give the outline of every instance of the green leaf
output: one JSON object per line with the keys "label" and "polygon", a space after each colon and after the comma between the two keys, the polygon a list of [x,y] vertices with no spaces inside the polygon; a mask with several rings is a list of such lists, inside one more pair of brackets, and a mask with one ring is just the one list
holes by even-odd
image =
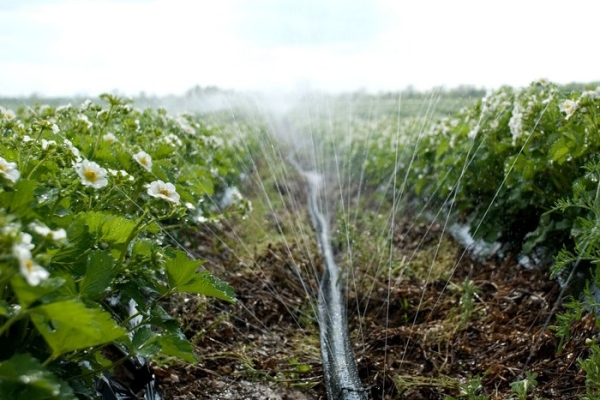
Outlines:
{"label": "green leaf", "polygon": [[123,217],[104,212],[88,212],[80,214],[80,216],[88,227],[90,232],[98,236],[99,239],[115,244],[121,244],[126,242],[128,237],[132,233],[136,226],[135,222]]}
{"label": "green leaf", "polygon": [[0,316],[5,316],[9,315],[10,311],[10,307],[9,303],[3,300],[0,300]]}
{"label": "green leaf", "polygon": [[196,165],[187,165],[180,177],[178,179],[178,183],[189,187],[195,196],[209,195],[209,196],[214,194],[214,179],[207,167]]}
{"label": "green leaf", "polygon": [[74,299],[52,303],[31,309],[32,319],[38,330],[51,348],[53,358],[68,352],[111,342],[126,336],[127,331],[116,324],[111,318],[110,314],[100,309],[86,308],[83,303]]}
{"label": "green leaf", "polygon": [[132,257],[141,257],[148,258],[152,256],[153,243],[149,240],[145,239],[139,239],[134,242],[132,249]]}
{"label": "green leaf", "polygon": [[92,252],[88,255],[86,272],[79,286],[79,292],[83,298],[84,297],[94,300],[99,298],[101,294],[107,290],[118,272],[117,270],[116,261],[108,251],[103,251],[97,250]]}
{"label": "green leaf", "polygon": [[15,275],[11,280],[11,286],[21,306],[25,309],[39,299],[53,292],[64,284],[65,280],[61,278],[52,278],[42,281],[38,286],[31,286],[26,282],[24,278],[19,275]]}
{"label": "green leaf", "polygon": [[207,271],[196,272],[202,261],[189,259],[184,251],[173,251],[167,254],[172,257],[167,259],[165,266],[169,285],[174,292],[190,292],[214,297],[231,302],[236,302],[233,289],[226,283],[215,277]]}
{"label": "green leaf", "polygon": [[552,161],[557,162],[561,164],[565,162],[571,150],[563,140],[559,139],[552,145],[549,151],[549,156]]}
{"label": "green leaf", "polygon": [[93,246],[93,240],[85,221],[77,219],[70,224],[67,230],[67,234],[70,244],[60,248],[58,252],[52,255],[51,263],[54,268],[69,272],[79,277],[85,274],[85,258],[86,252]]}
{"label": "green leaf", "polygon": [[161,346],[159,342],[160,334],[154,331],[148,326],[143,326],[136,331],[132,339],[132,344],[136,354],[141,356],[148,357],[153,357],[161,351]]}
{"label": "green leaf", "polygon": [[0,193],[0,204],[4,204],[7,208],[7,212],[11,213],[18,214],[22,217],[34,214],[31,204],[34,202],[34,195],[37,184],[37,181],[33,180],[20,180],[13,186],[13,190]]}
{"label": "green leaf", "polygon": [[150,318],[149,323],[157,326],[162,329],[160,335],[146,330],[142,332],[145,328],[141,328],[135,335],[139,337],[134,337],[134,343],[137,343],[137,347],[141,348],[145,351],[144,347],[155,342],[160,346],[161,352],[163,354],[177,357],[189,362],[193,362],[197,361],[194,353],[192,344],[188,340],[182,332],[177,321],[166,312],[161,306],[154,304],[150,309]]}
{"label": "green leaf", "polygon": [[172,250],[167,253],[168,258],[165,265],[169,285],[172,289],[186,284],[193,280],[198,268],[203,262],[199,260],[190,260],[185,252],[177,250]]}
{"label": "green leaf", "polygon": [[51,372],[44,368],[38,360],[27,354],[16,354],[10,359],[0,363],[0,398],[5,399],[75,399],[72,389],[65,383],[61,381]]}
{"label": "green leaf", "polygon": [[170,333],[166,334],[162,334],[158,339],[162,349],[161,354],[177,357],[185,361],[192,363],[196,362],[197,358],[193,351],[193,346],[185,336],[181,333],[180,334],[174,333]]}
{"label": "green leaf", "polygon": [[178,292],[187,292],[200,294],[217,298],[233,303],[236,302],[235,294],[233,288],[225,282],[219,279],[207,271],[202,271],[197,273],[192,280],[184,285],[178,287]]}

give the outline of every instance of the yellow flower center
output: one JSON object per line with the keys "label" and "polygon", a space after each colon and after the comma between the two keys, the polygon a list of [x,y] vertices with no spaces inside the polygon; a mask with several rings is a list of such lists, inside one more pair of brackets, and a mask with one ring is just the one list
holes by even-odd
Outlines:
{"label": "yellow flower center", "polygon": [[6,172],[7,170],[6,166],[2,164],[0,164],[0,172]]}
{"label": "yellow flower center", "polygon": [[166,197],[170,197],[170,191],[164,188],[158,190],[159,194],[160,194]]}
{"label": "yellow flower center", "polygon": [[98,179],[98,174],[95,170],[90,168],[86,168],[84,172],[84,176],[86,180],[92,182],[96,182]]}
{"label": "yellow flower center", "polygon": [[141,157],[140,159],[140,163],[144,166],[148,166],[148,161],[147,157]]}
{"label": "yellow flower center", "polygon": [[24,264],[27,270],[31,273],[34,267],[34,264],[32,260],[30,259],[26,259],[28,260],[25,260]]}

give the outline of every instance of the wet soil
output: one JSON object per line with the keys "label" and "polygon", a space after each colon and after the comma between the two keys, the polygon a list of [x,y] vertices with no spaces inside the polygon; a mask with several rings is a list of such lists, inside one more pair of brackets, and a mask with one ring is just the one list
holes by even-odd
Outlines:
{"label": "wet soil", "polygon": [[[349,325],[362,382],[372,399],[439,399],[464,394],[459,387],[480,378],[479,395],[494,399],[505,399],[514,396],[510,384],[524,378],[525,372],[537,374],[537,384],[530,398],[578,398],[585,394],[585,377],[576,360],[588,356],[586,340],[598,338],[594,318],[588,315],[571,327],[571,338],[561,346],[550,327],[556,323],[555,316],[561,309],[559,298],[560,287],[549,278],[547,269],[525,270],[510,256],[482,262],[472,260],[449,238],[444,238],[450,244],[443,257],[451,260],[456,269],[445,278],[423,279],[411,274],[390,275],[385,279],[357,268],[353,272],[360,284],[348,290]],[[238,300],[237,304],[190,296],[177,297],[168,304],[169,311],[181,320],[185,333],[194,343],[199,361],[192,365],[165,362],[153,367],[165,399],[324,399],[317,324],[314,311],[317,286],[315,271],[321,271],[316,245],[309,240],[293,243],[275,240],[252,249],[253,257],[241,257],[233,246],[239,236],[234,229],[237,223],[216,225],[188,233],[194,251],[208,261],[205,267],[234,286]],[[409,253],[419,246],[421,251],[434,253],[442,234],[440,226],[414,223],[410,215],[397,221],[392,245]],[[301,284],[297,274],[301,274],[305,284]]]}

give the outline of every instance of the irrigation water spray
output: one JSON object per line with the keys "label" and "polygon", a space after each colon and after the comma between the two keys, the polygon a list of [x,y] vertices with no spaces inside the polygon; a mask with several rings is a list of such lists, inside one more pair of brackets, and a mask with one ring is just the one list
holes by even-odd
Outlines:
{"label": "irrigation water spray", "polygon": [[[221,262],[233,271],[230,278],[242,292],[237,306],[215,305],[224,315],[215,319],[210,329],[221,326],[219,321],[231,318],[211,341],[195,337],[198,353],[219,342],[232,347],[203,355],[200,368],[219,370],[207,364],[231,355],[240,341],[247,350],[256,334],[278,337],[278,327],[289,316],[297,327],[310,327],[311,309],[319,316],[324,384],[330,398],[366,398],[358,373],[366,385],[376,384],[375,397],[428,393],[435,396],[478,393],[476,382],[498,383],[504,395],[510,392],[507,381],[526,391],[534,387],[536,373],[541,383],[553,379],[544,361],[558,347],[547,328],[561,298],[537,272],[516,270],[508,258],[477,263],[455,257],[451,246],[442,236],[459,214],[484,237],[495,241],[493,228],[515,227],[513,215],[498,218],[514,199],[541,208],[554,205],[542,202],[554,193],[524,177],[548,170],[544,176],[571,178],[551,182],[564,188],[577,178],[576,193],[593,210],[589,189],[598,181],[597,170],[588,165],[588,175],[579,177],[574,161],[588,150],[572,145],[580,140],[568,135],[554,135],[552,129],[579,133],[590,148],[597,148],[593,129],[583,123],[596,108],[594,94],[581,95],[581,116],[571,110],[566,119],[553,89],[536,83],[522,93],[502,91],[453,118],[442,119],[431,128],[431,116],[413,123],[401,123],[399,106],[393,113],[376,111],[379,100],[367,99],[369,112],[361,111],[360,96],[320,104],[313,98],[299,115],[287,110],[298,131],[308,132],[302,141],[316,172],[329,162],[335,168],[340,196],[337,227],[331,238],[324,215],[336,208],[319,210],[317,173],[302,173],[308,183],[311,215],[326,266],[316,292],[312,290],[310,280],[319,278],[302,220],[305,208],[294,194],[293,179],[285,167],[285,152],[272,126],[254,115],[230,111],[234,135],[223,135],[241,151],[222,157],[218,139],[189,117],[175,124],[163,114],[135,111],[111,98],[115,110],[92,104],[64,110],[40,109],[18,116],[29,123],[33,118],[42,129],[38,140],[20,128],[14,115],[7,113],[2,122],[10,137],[10,146],[0,156],[8,159],[21,151],[43,154],[59,140],[74,140],[75,146],[61,145],[57,156],[75,158],[73,147],[102,164],[120,162],[141,181],[172,177],[183,199],[193,198],[193,189],[205,194],[209,176],[219,177],[214,195],[184,208],[175,208],[171,190],[162,195],[133,192],[126,175],[118,172],[110,181],[117,189],[73,193],[86,201],[68,204],[95,207],[95,212],[77,209],[76,228],[90,229],[103,240],[92,251],[77,291],[91,299],[105,293],[91,283],[90,271],[100,274],[99,265],[111,265],[111,255],[102,247],[123,240],[114,233],[142,227],[102,210],[102,201],[119,197],[110,207],[125,206],[129,213],[139,212],[140,221],[158,211],[172,219],[149,224],[148,237],[160,237],[184,251],[166,252],[152,258],[146,233],[121,250],[114,265],[136,259],[167,269],[168,293],[180,287],[199,290],[199,280],[182,281],[181,269],[195,273],[199,265],[188,257],[213,259],[209,266],[216,269]],[[244,232],[242,224],[234,226],[229,243],[224,226],[205,224],[226,202],[219,202],[219,193],[225,198],[235,179],[210,168],[228,158],[243,162],[245,152],[252,154],[250,176],[266,165],[268,174],[255,181],[268,211],[257,223],[265,233],[268,213],[273,218],[282,251],[263,246]],[[185,347],[183,332],[165,336],[158,347],[144,341],[151,332],[150,325],[167,317],[140,300],[136,309],[147,318],[130,317],[136,324],[132,352],[170,351],[190,362],[191,346]],[[212,234],[223,253],[230,252],[239,266],[211,253],[210,245],[195,250],[186,234],[172,234],[167,228],[180,217],[173,209]],[[574,226],[572,214],[554,220],[529,209],[516,217],[530,224],[532,215],[547,223],[533,232],[518,231],[531,251],[549,238],[561,239],[559,226]],[[573,314],[578,331],[562,331],[563,346],[573,360],[584,340],[595,332]],[[530,338],[525,352],[514,347],[502,363],[497,362],[503,350],[520,341],[501,329],[526,315],[535,316],[519,327],[519,338]],[[118,110],[127,132],[118,131],[120,144],[105,147],[104,117],[111,122]],[[263,290],[282,302],[285,314],[273,323],[273,312],[261,313],[259,291]],[[280,371],[284,369],[277,359],[265,359],[259,349],[250,356],[240,353],[242,364]],[[188,132],[192,153],[171,150],[178,145],[171,134],[189,131],[200,134],[203,158],[193,144],[197,137]],[[272,271],[292,272],[309,304],[287,297],[293,283],[278,278]],[[52,164],[37,166],[24,164],[17,169],[31,181],[57,168]],[[293,356],[289,376],[303,383],[302,373],[317,366]],[[34,209],[65,204],[50,191],[44,191]],[[142,149],[153,159],[150,171],[128,160]],[[7,202],[19,193],[35,195],[24,182],[15,187],[0,193]],[[548,154],[551,162],[537,160],[534,152],[550,137],[554,140]],[[575,363],[565,361],[563,377],[581,379]],[[401,209],[411,215],[427,215],[426,222],[406,222],[398,215]],[[66,168],[61,176],[76,188],[80,180]],[[352,347],[346,322],[358,333],[361,342]],[[13,201],[8,209],[14,215],[30,211]],[[182,310],[190,312],[185,303],[208,304],[190,296],[183,301]],[[345,272],[336,271],[331,241]],[[62,211],[49,223],[56,229],[64,221]],[[595,244],[587,235],[581,246],[587,253]],[[50,310],[55,298],[41,298],[42,308]],[[546,396],[561,395],[554,386],[540,393]],[[63,263],[48,264],[51,274],[59,271]],[[34,240],[42,256],[48,244]],[[408,199],[413,196],[427,200],[414,206]],[[114,161],[104,147],[121,152]],[[165,288],[159,283],[145,282],[157,291]],[[223,286],[216,286],[223,298],[230,296]],[[28,364],[45,369],[46,365],[29,359]],[[119,279],[136,277],[124,269]],[[509,273],[498,280],[498,271],[511,268]],[[510,275],[531,277],[525,286],[527,279],[511,280]],[[493,352],[492,356],[482,357],[481,347]],[[69,248],[57,245],[49,250],[62,252]],[[249,295],[244,291],[249,280],[254,284]],[[85,311],[73,299],[72,310]],[[53,181],[40,181],[38,191]],[[562,208],[574,208],[578,203],[564,203]],[[21,246],[27,245],[27,236],[20,235]],[[268,255],[276,262],[260,264]],[[289,341],[298,351],[304,344]],[[51,121],[59,123],[61,131],[56,132]],[[565,266],[571,253],[562,253]],[[252,317],[240,323],[243,312]],[[281,220],[277,215],[283,211],[290,213]],[[572,255],[578,266],[583,257]],[[256,135],[256,126],[267,127]],[[464,238],[465,229],[455,229]],[[502,255],[512,250],[503,246]],[[26,362],[21,358],[6,362]],[[353,360],[353,347],[359,356]]]}

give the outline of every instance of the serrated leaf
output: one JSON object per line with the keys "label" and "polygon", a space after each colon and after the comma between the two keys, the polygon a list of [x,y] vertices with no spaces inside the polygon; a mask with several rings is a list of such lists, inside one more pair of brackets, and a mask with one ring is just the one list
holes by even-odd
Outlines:
{"label": "serrated leaf", "polygon": [[188,165],[177,181],[181,184],[189,185],[188,190],[193,191],[195,196],[201,196],[206,195],[210,196],[214,194],[214,179],[207,167],[196,165]]}
{"label": "serrated leaf", "polygon": [[236,302],[233,289],[226,283],[218,279],[207,271],[196,272],[198,268],[203,262],[189,259],[184,251],[172,251],[169,258],[166,262],[165,266],[167,274],[169,286],[173,292],[189,292],[214,297],[231,302]]}
{"label": "serrated leaf", "polygon": [[185,252],[177,250],[173,250],[167,253],[168,258],[165,264],[166,274],[167,272],[168,283],[171,288],[176,288],[186,284],[193,280],[196,272],[198,268],[203,262],[199,260],[190,260]]}
{"label": "serrated leaf", "polygon": [[78,220],[74,220],[69,226],[67,230],[67,236],[69,239],[69,245],[61,247],[58,252],[52,255],[51,262],[53,267],[68,271],[72,274],[79,277],[85,273],[85,269],[84,258],[86,253],[90,248],[92,244],[92,238],[88,229],[84,221]]}
{"label": "serrated leaf", "polygon": [[200,294],[221,299],[232,303],[236,302],[235,294],[233,288],[225,282],[219,279],[207,271],[201,271],[194,276],[193,280],[184,285],[178,287],[178,292],[186,292]]}
{"label": "serrated leaf", "polygon": [[13,190],[0,193],[0,204],[4,204],[7,209],[7,212],[17,214],[22,217],[34,214],[33,213],[31,205],[34,201],[35,196],[34,195],[37,185],[37,181],[33,180],[21,180],[13,185]]}
{"label": "serrated leaf", "polygon": [[179,335],[182,334],[179,323],[172,317],[161,307],[155,304],[150,309],[150,318],[149,323],[153,325],[160,326],[165,332],[177,334]]}
{"label": "serrated leaf", "polygon": [[149,287],[147,282],[137,276],[131,276],[131,279],[124,283],[118,286],[119,290],[125,298],[130,298],[134,300],[137,304],[145,304],[149,297],[154,297],[155,292]]}
{"label": "serrated leaf", "polygon": [[11,359],[0,362],[0,398],[5,399],[75,399],[72,389],[64,382],[59,379],[51,372],[44,368],[38,360],[27,354],[16,354]]}
{"label": "serrated leaf", "polygon": [[152,251],[153,245],[150,241],[146,239],[141,239],[143,240],[136,240],[134,243],[132,250],[132,257],[137,257],[135,256],[144,257],[151,257],[152,255]]}
{"label": "serrated leaf", "polygon": [[52,274],[56,275],[65,281],[63,285],[58,289],[58,293],[66,298],[78,298],[79,293],[75,279],[74,280],[73,275],[66,272],[55,272]]}
{"label": "serrated leaf", "polygon": [[154,304],[150,309],[150,318],[149,323],[163,328],[160,334],[156,334],[155,339],[151,339],[151,333],[147,331],[139,334],[140,336],[136,340],[139,346],[145,339],[154,344],[155,343],[159,345],[161,349],[161,354],[175,356],[189,362],[195,362],[196,360],[192,345],[182,332],[177,321],[166,312],[161,306]]}
{"label": "serrated leaf", "polygon": [[103,212],[87,212],[79,215],[79,216],[86,224],[90,232],[98,236],[99,239],[115,244],[121,244],[126,242],[130,234],[132,233],[136,226],[135,222],[121,216]]}
{"label": "serrated leaf", "polygon": [[87,259],[86,272],[79,286],[79,292],[83,298],[84,297],[95,300],[108,288],[118,272],[117,269],[116,261],[108,251],[95,250],[89,254]]}
{"label": "serrated leaf", "polygon": [[135,331],[132,340],[132,345],[135,352],[138,355],[149,358],[154,356],[161,351],[161,346],[159,342],[159,338],[160,334],[154,331],[148,326],[144,326]]}
{"label": "serrated leaf", "polygon": [[170,333],[166,334],[163,334],[157,339],[161,346],[161,354],[177,357],[185,361],[192,363],[196,362],[197,358],[193,351],[193,346],[183,334]]}
{"label": "serrated leaf", "polygon": [[549,151],[549,156],[552,161],[557,162],[561,164],[566,160],[571,150],[564,142],[563,140],[557,140],[551,147]]}
{"label": "serrated leaf", "polygon": [[11,280],[11,286],[21,306],[25,309],[39,299],[53,292],[65,284],[65,280],[57,277],[48,279],[41,282],[36,286],[31,286],[26,282],[24,278],[19,275],[15,275]]}
{"label": "serrated leaf", "polygon": [[55,359],[59,355],[72,351],[108,343],[126,336],[128,332],[116,324],[108,312],[95,308],[86,308],[84,304],[76,300],[71,299],[37,307],[30,310],[33,322],[52,350],[52,355]]}

